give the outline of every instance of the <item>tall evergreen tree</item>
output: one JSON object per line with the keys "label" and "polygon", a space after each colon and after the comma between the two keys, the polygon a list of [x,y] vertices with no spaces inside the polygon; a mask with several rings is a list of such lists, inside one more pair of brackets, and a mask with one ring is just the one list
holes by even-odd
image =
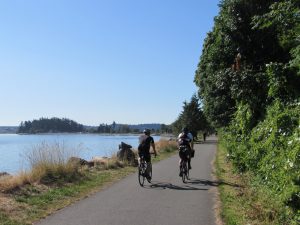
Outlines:
{"label": "tall evergreen tree", "polygon": [[178,133],[182,131],[180,130],[184,127],[188,127],[189,131],[190,130],[194,137],[197,137],[197,133],[201,130],[206,129],[207,125],[207,123],[202,111],[200,107],[199,98],[195,95],[194,94],[191,98],[190,102],[186,102],[186,100],[183,104],[183,110],[178,117],[176,121],[172,124],[173,132]]}

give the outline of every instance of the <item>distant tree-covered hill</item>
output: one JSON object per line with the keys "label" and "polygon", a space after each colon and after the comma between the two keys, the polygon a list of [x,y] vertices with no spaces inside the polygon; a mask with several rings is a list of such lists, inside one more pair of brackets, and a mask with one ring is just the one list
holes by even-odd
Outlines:
{"label": "distant tree-covered hill", "polygon": [[164,124],[155,123],[141,124],[134,125],[130,124],[119,124],[114,122],[111,124],[100,124],[98,127],[96,132],[101,133],[140,133],[145,129],[150,129],[152,133],[163,133],[170,132],[169,130],[169,126]]}
{"label": "distant tree-covered hill", "polygon": [[72,120],[65,118],[61,119],[55,117],[50,119],[46,118],[41,118],[38,120],[29,121],[21,122],[21,123],[17,132],[18,133],[47,133],[68,132],[80,132],[84,131],[83,125],[76,122]]}
{"label": "distant tree-covered hill", "polygon": [[170,125],[161,124],[157,123],[135,124],[134,125],[130,124],[119,124],[115,122],[111,124],[106,124],[102,123],[98,126],[85,126],[74,121],[66,118],[61,119],[54,117],[50,119],[46,118],[41,118],[37,120],[27,121],[21,122],[20,126],[15,128],[14,133],[26,133],[30,134],[41,133],[50,133],[71,132],[69,133],[75,132],[98,133],[124,133],[122,134],[131,133],[141,133],[145,129],[150,129],[152,134],[171,133]]}
{"label": "distant tree-covered hill", "polygon": [[0,126],[0,133],[3,133],[12,134],[17,132],[18,128],[17,126]]}

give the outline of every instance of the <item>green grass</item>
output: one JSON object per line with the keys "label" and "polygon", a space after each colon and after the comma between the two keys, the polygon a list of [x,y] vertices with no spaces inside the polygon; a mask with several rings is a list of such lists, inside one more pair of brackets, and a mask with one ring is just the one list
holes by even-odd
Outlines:
{"label": "green grass", "polygon": [[6,215],[4,213],[0,212],[0,224],[3,225],[27,225],[26,223],[22,223],[22,222],[15,221],[11,219]]}
{"label": "green grass", "polygon": [[234,183],[238,185],[238,179],[231,174],[230,170],[232,169],[231,166],[226,163],[226,154],[223,148],[219,144],[218,149],[216,163],[216,174],[219,180],[225,181],[223,185],[223,181],[219,187],[220,197],[222,204],[221,215],[222,219],[226,225],[231,225],[246,224],[243,214],[243,206],[239,204],[239,200],[240,200],[237,196],[237,191],[238,193],[237,187],[233,187],[229,185],[226,185],[226,183]]}

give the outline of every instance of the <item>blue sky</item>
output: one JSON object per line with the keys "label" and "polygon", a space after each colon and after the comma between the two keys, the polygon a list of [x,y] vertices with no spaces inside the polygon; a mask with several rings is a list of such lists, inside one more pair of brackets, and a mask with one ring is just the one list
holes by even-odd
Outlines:
{"label": "blue sky", "polygon": [[86,125],[96,125],[114,122],[128,124],[151,123],[172,123],[182,110],[183,102],[190,99],[197,89],[193,81],[195,72],[201,53],[204,39],[213,26],[213,19],[219,12],[218,0],[150,0],[42,0],[1,0],[0,5],[0,108],[0,125],[19,125],[21,121],[36,119],[43,117],[65,117]]}

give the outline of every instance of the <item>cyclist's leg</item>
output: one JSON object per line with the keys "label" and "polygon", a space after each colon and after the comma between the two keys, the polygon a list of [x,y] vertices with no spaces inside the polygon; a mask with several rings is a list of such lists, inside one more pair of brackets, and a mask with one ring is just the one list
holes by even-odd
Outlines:
{"label": "cyclist's leg", "polygon": [[149,179],[150,177],[149,176],[149,172],[151,161],[151,157],[150,152],[149,154],[145,154],[144,157],[144,158],[147,163],[146,173]]}
{"label": "cyclist's leg", "polygon": [[189,147],[189,150],[187,152],[187,156],[188,168],[191,169],[192,168],[191,165],[191,150]]}
{"label": "cyclist's leg", "polygon": [[182,176],[181,166],[184,158],[184,153],[181,151],[179,151],[179,158],[180,156],[179,165],[179,176]]}
{"label": "cyclist's leg", "polygon": [[141,158],[143,154],[139,149],[138,152],[138,164],[139,166],[141,162]]}
{"label": "cyclist's leg", "polygon": [[186,153],[182,151],[179,151],[179,155],[180,159],[179,162],[179,164],[180,166],[185,158]]}

